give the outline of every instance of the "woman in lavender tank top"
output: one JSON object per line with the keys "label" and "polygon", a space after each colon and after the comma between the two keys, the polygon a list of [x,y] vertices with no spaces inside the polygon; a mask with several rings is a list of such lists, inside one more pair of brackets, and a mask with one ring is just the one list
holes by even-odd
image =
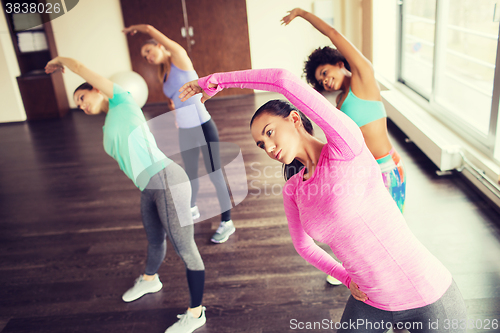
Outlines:
{"label": "woman in lavender tank top", "polygon": [[185,170],[189,177],[192,189],[191,210],[194,219],[200,218],[200,214],[196,201],[199,188],[198,171],[198,164],[200,149],[202,153],[206,170],[216,190],[218,199],[220,205],[221,219],[220,225],[210,240],[215,243],[223,243],[236,231],[231,216],[231,203],[227,186],[221,172],[220,157],[218,145],[209,143],[219,142],[219,135],[215,124],[199,97],[185,102],[181,101],[178,97],[178,89],[184,84],[199,77],[186,50],[179,44],[166,36],[151,25],[140,24],[128,27],[123,30],[124,33],[134,35],[139,32],[149,35],[152,39],[145,42],[141,49],[141,54],[149,64],[158,66],[159,72],[159,83],[163,83],[163,90],[168,99],[169,110],[175,110],[176,122],[179,132],[179,142]]}

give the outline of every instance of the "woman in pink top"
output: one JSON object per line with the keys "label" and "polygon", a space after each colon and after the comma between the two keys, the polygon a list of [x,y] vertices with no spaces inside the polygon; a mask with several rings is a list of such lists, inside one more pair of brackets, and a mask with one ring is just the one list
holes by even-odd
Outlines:
{"label": "woman in pink top", "polygon": [[[383,184],[378,165],[364,142],[361,131],[351,119],[331,105],[324,97],[290,73],[281,69],[263,69],[213,74],[182,86],[180,96],[183,100],[203,91],[202,103],[224,88],[237,87],[279,92],[285,96],[295,107],[284,101],[270,101],[257,110],[251,121],[251,133],[258,146],[272,158],[284,164],[287,182],[283,189],[284,206],[294,247],[302,257],[317,268],[339,280],[349,288],[352,294],[347,303],[341,322],[336,324],[339,332],[384,332],[388,327],[407,328],[412,332],[465,332],[466,317],[464,301],[449,272],[413,235],[407,226],[403,216]],[[324,132],[327,139],[326,145],[313,136],[309,121],[302,112],[313,120]],[[328,244],[342,264],[340,264],[316,244],[314,240]],[[438,329],[431,324],[438,321]],[[461,325],[452,325],[453,320]]]}

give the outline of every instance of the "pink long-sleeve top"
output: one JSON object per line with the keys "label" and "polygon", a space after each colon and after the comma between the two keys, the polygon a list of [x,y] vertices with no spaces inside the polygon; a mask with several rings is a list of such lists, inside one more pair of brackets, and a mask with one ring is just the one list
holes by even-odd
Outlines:
{"label": "pink long-sleeve top", "polygon": [[[285,211],[293,244],[298,253],[315,267],[336,278],[348,286],[352,279],[368,297],[367,304],[383,310],[396,311],[418,308],[435,302],[445,293],[452,280],[450,272],[417,240],[409,229],[400,211],[383,184],[378,165],[364,143],[362,135],[358,127],[352,120],[329,103],[324,97],[286,70],[278,69],[262,69],[212,74],[197,81],[207,94],[212,96],[224,88],[237,87],[263,90],[281,93],[324,131],[327,140],[313,174],[307,180],[303,179],[305,168],[288,180],[283,189],[283,196]],[[335,255],[343,263],[340,264],[314,242],[315,240],[328,244]],[[218,84],[217,88],[208,88],[209,83]]]}

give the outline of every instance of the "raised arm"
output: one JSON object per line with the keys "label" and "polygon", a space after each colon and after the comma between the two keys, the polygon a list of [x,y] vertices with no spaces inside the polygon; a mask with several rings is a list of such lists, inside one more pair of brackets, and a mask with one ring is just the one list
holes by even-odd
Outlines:
{"label": "raised arm", "polygon": [[283,24],[287,25],[296,17],[301,17],[307,21],[317,29],[317,30],[330,39],[333,44],[344,56],[349,63],[353,72],[358,70],[361,74],[366,70],[372,71],[372,67],[370,61],[350,42],[338,31],[318,17],[311,13],[299,8],[295,8],[286,16],[282,19]]}
{"label": "raised arm", "polygon": [[137,25],[133,25],[122,30],[126,34],[130,33],[132,36],[139,32],[147,34],[152,38],[165,47],[165,49],[171,53],[172,59],[173,64],[179,68],[183,70],[193,70],[194,68],[192,63],[185,49],[181,45],[174,41],[169,38],[154,27],[150,25],[146,24],[141,24]]}
{"label": "raised arm", "polygon": [[70,58],[60,57],[56,57],[47,63],[45,70],[48,74],[61,70],[63,73],[65,66],[73,72],[81,77],[95,88],[99,90],[103,93],[109,98],[113,98],[113,82],[110,80],[87,68],[80,62],[74,59]]}
{"label": "raised arm", "polygon": [[286,16],[281,20],[283,24],[287,25],[296,17],[301,17],[307,21],[317,29],[317,30],[330,39],[333,44],[342,54],[350,65],[353,76],[353,80],[362,82],[352,82],[353,86],[362,84],[364,86],[368,85],[368,88],[376,88],[376,92],[379,96],[379,90],[374,75],[373,67],[369,60],[349,41],[338,31],[318,17],[311,13],[299,8],[295,8]]}
{"label": "raised arm", "polygon": [[181,93],[180,97],[184,100],[196,93],[204,92],[202,102],[224,88],[246,88],[277,92],[282,94],[293,104],[321,128],[334,150],[332,152],[337,158],[350,159],[359,154],[363,145],[363,137],[357,125],[347,116],[336,108],[319,93],[288,71],[283,69],[258,69],[252,70],[218,73],[201,78],[197,82],[193,81],[186,84],[180,89]]}

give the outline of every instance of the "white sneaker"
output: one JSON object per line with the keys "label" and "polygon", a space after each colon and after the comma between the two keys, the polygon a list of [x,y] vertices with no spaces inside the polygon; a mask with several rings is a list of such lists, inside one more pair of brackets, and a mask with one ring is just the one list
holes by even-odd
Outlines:
{"label": "white sneaker", "polygon": [[128,302],[134,301],[139,298],[148,293],[154,293],[160,291],[162,288],[162,284],[157,273],[152,281],[148,281],[144,280],[142,275],[135,280],[134,286],[125,292],[122,297],[123,301]]}
{"label": "white sneaker", "polygon": [[191,212],[193,220],[195,220],[199,218],[200,218],[200,214],[199,210],[197,206],[193,206],[195,207],[191,207]]}
{"label": "white sneaker", "polygon": [[342,285],[342,282],[329,275],[327,275],[326,280],[329,284],[334,285]]}
{"label": "white sneaker", "polygon": [[214,234],[211,239],[212,242],[217,243],[222,243],[228,240],[229,236],[230,236],[235,232],[235,228],[232,220],[228,220],[230,221],[221,221],[219,226],[217,230]]}
{"label": "white sneaker", "polygon": [[202,306],[202,312],[200,318],[195,318],[188,309],[185,314],[178,315],[179,320],[167,329],[164,333],[190,333],[194,331],[202,326],[206,323],[206,319],[205,312],[206,308]]}

